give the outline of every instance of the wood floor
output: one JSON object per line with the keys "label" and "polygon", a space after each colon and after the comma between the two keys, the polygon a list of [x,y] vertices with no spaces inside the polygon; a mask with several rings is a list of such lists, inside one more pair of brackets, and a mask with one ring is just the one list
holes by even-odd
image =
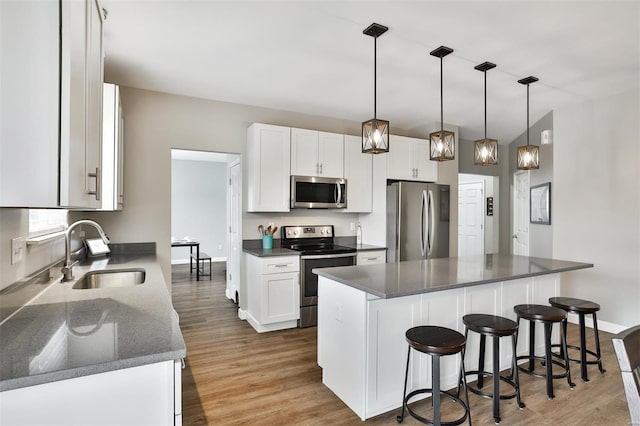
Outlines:
{"label": "wood floor", "polygon": [[[316,363],[316,328],[295,329],[259,334],[246,322],[237,318],[237,306],[224,296],[225,284],[224,263],[213,263],[213,279],[197,282],[189,275],[188,266],[173,266],[173,303],[180,317],[180,324],[187,347],[187,365],[183,372],[183,425],[396,425],[397,410],[363,422],[327,388],[321,382],[321,370]],[[608,333],[600,332],[606,374],[600,374],[595,366],[589,366],[589,383],[581,382],[578,364],[571,365],[576,388],[571,392],[564,380],[554,380],[555,400],[547,400],[543,379],[521,375],[522,396],[527,408],[518,411],[514,400],[501,401],[502,425],[626,425],[630,423],[621,377]],[[473,425],[493,425],[491,401],[472,394],[470,398]],[[577,341],[577,327],[570,325],[569,341]],[[444,408],[445,420],[451,420],[456,413],[449,410],[447,404]],[[420,424],[409,416],[402,424]],[[415,408],[425,416],[429,413]]]}

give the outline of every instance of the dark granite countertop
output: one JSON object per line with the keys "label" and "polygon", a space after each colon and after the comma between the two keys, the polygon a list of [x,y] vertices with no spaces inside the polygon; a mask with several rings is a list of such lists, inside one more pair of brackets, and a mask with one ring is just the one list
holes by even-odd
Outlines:
{"label": "dark granite countertop", "polygon": [[369,293],[380,298],[392,298],[464,287],[581,269],[593,267],[593,264],[533,257],[495,254],[479,256],[444,258],[359,266],[351,266],[315,269],[312,271],[318,275]]}
{"label": "dark granite countertop", "polygon": [[0,324],[0,391],[8,390],[115,370],[182,358],[186,356],[186,348],[161,270],[154,255],[119,255],[108,258],[99,258],[73,267],[74,276],[79,279],[89,270],[131,268],[144,268],[146,273],[145,283],[129,287],[77,290],[71,288],[75,282],[61,283],[59,278],[51,283],[39,296]]}

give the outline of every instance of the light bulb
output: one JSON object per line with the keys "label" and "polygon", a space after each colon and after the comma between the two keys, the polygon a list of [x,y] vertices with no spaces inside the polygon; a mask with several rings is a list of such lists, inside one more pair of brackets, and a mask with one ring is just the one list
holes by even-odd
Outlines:
{"label": "light bulb", "polygon": [[483,147],[481,151],[481,156],[484,161],[486,159],[488,155],[488,151],[486,147]]}
{"label": "light bulb", "polygon": [[524,156],[524,161],[525,165],[529,165],[531,161],[531,154],[528,152],[526,152]]}
{"label": "light bulb", "polygon": [[444,147],[444,146],[441,139],[439,141],[438,139],[437,148],[438,152],[442,152]]}
{"label": "light bulb", "polygon": [[380,142],[381,138],[381,134],[379,130],[377,128],[374,132],[373,137],[374,142],[376,145]]}

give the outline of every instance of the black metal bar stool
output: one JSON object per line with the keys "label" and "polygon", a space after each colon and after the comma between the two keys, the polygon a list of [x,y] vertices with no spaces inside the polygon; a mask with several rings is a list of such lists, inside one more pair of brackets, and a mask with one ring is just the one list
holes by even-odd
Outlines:
{"label": "black metal bar stool", "polygon": [[[516,361],[516,339],[518,328],[518,324],[512,320],[498,316],[483,314],[471,314],[463,316],[463,322],[465,326],[465,340],[467,339],[469,330],[480,334],[480,346],[478,370],[466,371],[466,375],[477,375],[476,387],[469,385],[469,391],[486,398],[493,399],[493,413],[494,421],[497,425],[501,420],[499,408],[499,400],[517,398],[517,405],[521,410],[525,405],[521,400],[518,372]],[[506,337],[511,336],[513,354],[511,373],[514,377],[504,377],[500,375],[500,337]],[[486,336],[492,337],[493,363],[493,372],[484,371]],[[482,391],[485,376],[493,377],[492,393],[487,393]],[[500,395],[500,380],[506,383],[514,389],[511,394]],[[462,355],[464,360],[465,347]]]}
{"label": "black metal bar stool", "polygon": [[[564,364],[552,358],[551,337],[552,327],[556,322],[566,327],[566,313],[564,310],[550,306],[531,304],[515,305],[514,310],[517,316],[517,323],[519,324],[521,318],[529,321],[530,328],[529,343],[529,354],[516,357],[517,361],[524,359],[529,360],[528,369],[518,365],[518,369],[523,372],[536,377],[542,377],[546,379],[546,385],[547,395],[549,399],[554,399],[553,386],[553,379],[562,378],[566,377],[571,390],[576,386],[571,380],[571,376],[568,358],[566,348],[566,340],[564,334],[561,329],[560,335],[564,358]],[[543,324],[545,337],[545,356],[535,356],[535,322],[539,322]],[[545,367],[545,374],[535,372],[534,364],[535,360],[542,361]],[[558,374],[553,374],[552,367],[552,363],[562,367],[565,372]]]}
{"label": "black metal bar stool", "polygon": [[[600,345],[597,323],[596,312],[600,310],[600,305],[596,303],[586,300],[566,297],[553,297],[549,299],[549,303],[555,307],[579,316],[580,346],[566,344],[567,348],[580,351],[580,359],[567,358],[572,362],[581,364],[581,377],[584,382],[588,382],[587,367],[588,364],[597,364],[600,372],[602,373],[606,372],[602,365]],[[595,352],[587,349],[586,344],[585,314],[592,314],[594,335],[596,348]],[[587,353],[596,358],[593,360],[587,360]],[[563,325],[563,330],[566,340],[566,321]],[[563,356],[562,352],[559,354],[554,353],[554,355],[559,357]],[[551,347],[560,347],[557,344]]]}
{"label": "black metal bar stool", "polygon": [[[403,422],[405,410],[414,418],[423,423],[435,425],[445,425],[449,426],[460,425],[468,418],[470,426],[471,420],[468,395],[465,377],[464,364],[462,354],[465,344],[465,339],[462,334],[454,330],[442,327],[432,326],[419,326],[409,329],[406,333],[406,339],[409,344],[403,394],[403,402],[401,414],[397,418],[398,423]],[[418,389],[411,392],[407,395],[407,385],[411,348],[420,352],[431,355],[432,364],[432,388]],[[460,374],[465,393],[466,402],[455,396],[440,390],[440,357],[461,353]],[[417,395],[430,393],[432,397],[432,402],[434,409],[434,419],[429,419],[416,414],[408,405],[411,398]],[[460,405],[464,410],[464,415],[456,420],[444,422],[441,421],[441,410],[440,405],[441,395],[448,397]]]}

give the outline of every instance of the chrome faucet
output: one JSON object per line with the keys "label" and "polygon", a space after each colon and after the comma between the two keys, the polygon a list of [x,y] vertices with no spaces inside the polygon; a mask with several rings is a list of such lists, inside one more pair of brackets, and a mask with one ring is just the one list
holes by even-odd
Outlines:
{"label": "chrome faucet", "polygon": [[96,222],[91,220],[79,220],[68,226],[65,232],[65,262],[62,270],[63,278],[61,282],[66,282],[74,279],[73,275],[72,268],[79,261],[71,262],[71,254],[70,243],[72,230],[79,225],[91,225],[97,230],[104,243],[107,244],[110,242],[100,225]]}

